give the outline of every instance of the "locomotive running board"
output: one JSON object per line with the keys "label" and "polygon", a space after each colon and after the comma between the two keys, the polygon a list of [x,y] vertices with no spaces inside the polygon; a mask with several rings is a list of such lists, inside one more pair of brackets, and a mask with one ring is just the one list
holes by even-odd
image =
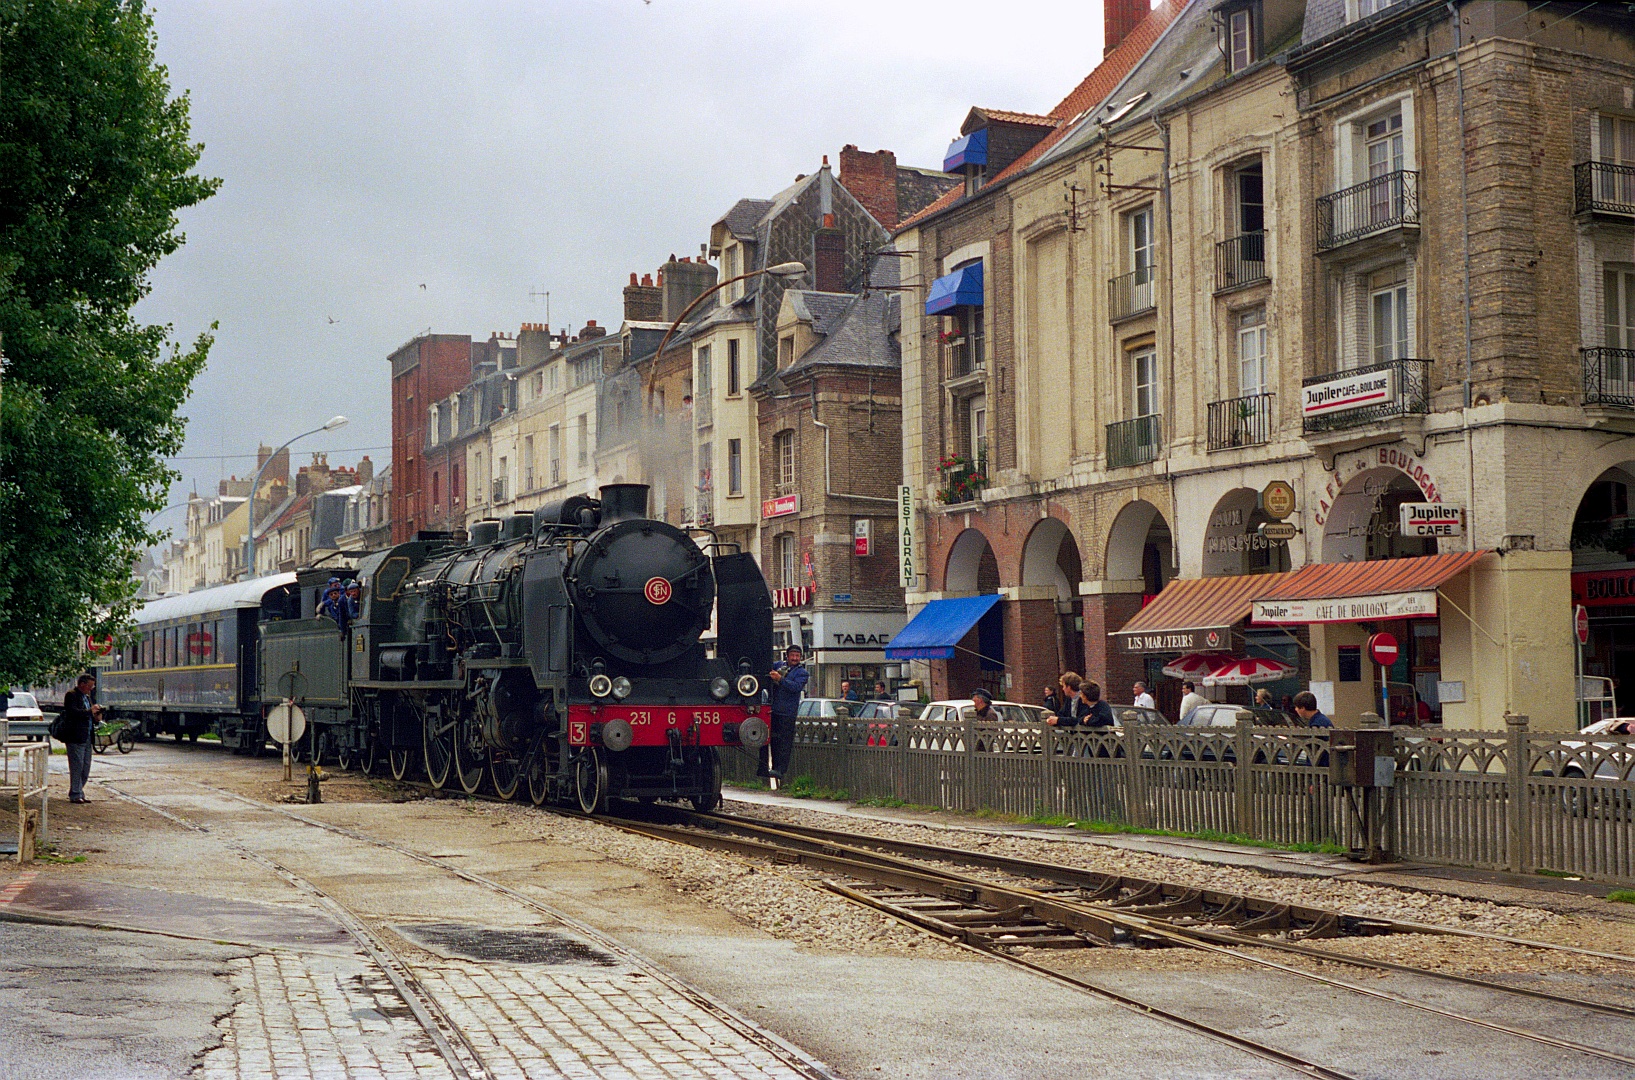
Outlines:
{"label": "locomotive running board", "polygon": [[384,681],[380,680],[353,680],[350,684],[352,688],[378,690],[464,690],[467,683],[463,680]]}

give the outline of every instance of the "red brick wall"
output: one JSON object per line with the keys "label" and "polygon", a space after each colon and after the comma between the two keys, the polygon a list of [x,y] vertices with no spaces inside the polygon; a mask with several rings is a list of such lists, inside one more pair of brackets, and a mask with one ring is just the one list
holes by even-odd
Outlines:
{"label": "red brick wall", "polygon": [[880,224],[889,229],[894,228],[899,220],[896,158],[892,151],[882,150],[871,153],[862,152],[854,145],[848,144],[841,149],[839,181]]}
{"label": "red brick wall", "polygon": [[429,406],[466,386],[472,374],[470,335],[427,335],[408,343],[390,357],[394,370],[402,371],[392,378],[393,486],[391,532],[393,543],[409,540],[417,530],[431,527],[430,473],[423,459],[427,441]]}
{"label": "red brick wall", "polygon": [[1006,663],[1011,676],[1010,699],[1021,703],[1037,703],[1043,687],[1054,684],[1059,676],[1057,620],[1054,600],[1039,599],[1035,600],[1003,601]]}
{"label": "red brick wall", "polygon": [[1141,609],[1141,595],[1133,593],[1117,593],[1083,597],[1085,654],[1084,667],[1080,674],[1094,679],[1102,685],[1104,697],[1115,703],[1129,702],[1129,690],[1135,681],[1145,679],[1145,661],[1142,655],[1125,653],[1114,649],[1109,634],[1118,630]]}

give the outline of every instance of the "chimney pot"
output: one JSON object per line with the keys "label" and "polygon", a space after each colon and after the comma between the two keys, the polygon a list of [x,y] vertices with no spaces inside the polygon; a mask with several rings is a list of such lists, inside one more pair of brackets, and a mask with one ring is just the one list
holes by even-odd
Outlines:
{"label": "chimney pot", "polygon": [[638,285],[638,277],[636,272],[631,272],[630,277],[629,284],[633,286]]}

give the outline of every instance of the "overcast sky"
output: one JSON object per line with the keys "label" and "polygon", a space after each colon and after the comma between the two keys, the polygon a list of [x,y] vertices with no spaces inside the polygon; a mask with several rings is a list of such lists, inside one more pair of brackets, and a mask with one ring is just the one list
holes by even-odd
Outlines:
{"label": "overcast sky", "polygon": [[366,447],[379,466],[390,460],[388,353],[426,329],[483,337],[546,318],[545,289],[553,328],[617,324],[629,271],[651,272],[668,254],[696,255],[711,223],[739,197],[768,197],[847,143],[895,150],[901,163],[936,166],[971,104],[1044,112],[1055,104],[1101,57],[1101,3],[847,0],[806,3],[651,0],[454,4],[154,0],[159,52],[175,91],[190,93],[194,136],[205,144],[201,172],[224,180],[218,195],[183,215],[187,245],[160,265],[138,315],[187,341],[214,321],[220,324],[208,368],[195,383],[177,500],[193,487],[209,495],[221,476],[251,472],[258,439],[275,444],[344,412],[348,427],[298,442],[296,450],[331,450],[330,464],[352,464]]}

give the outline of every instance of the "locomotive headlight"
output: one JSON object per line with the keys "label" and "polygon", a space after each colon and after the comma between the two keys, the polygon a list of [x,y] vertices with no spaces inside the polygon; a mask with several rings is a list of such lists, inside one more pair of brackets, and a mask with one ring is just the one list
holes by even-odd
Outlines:
{"label": "locomotive headlight", "polygon": [[731,693],[731,686],[727,679],[718,676],[712,680],[710,687],[710,691],[713,697],[720,701],[724,699]]}
{"label": "locomotive headlight", "polygon": [[595,697],[601,698],[608,696],[613,690],[612,680],[604,674],[598,673],[593,675],[589,681],[589,691]]}
{"label": "locomotive headlight", "polygon": [[747,697],[753,697],[759,692],[760,686],[758,679],[754,676],[749,674],[742,674],[737,680],[736,687],[740,696]]}
{"label": "locomotive headlight", "polygon": [[628,697],[632,690],[632,686],[628,678],[619,675],[612,680],[611,691],[614,698],[618,700],[622,700]]}

